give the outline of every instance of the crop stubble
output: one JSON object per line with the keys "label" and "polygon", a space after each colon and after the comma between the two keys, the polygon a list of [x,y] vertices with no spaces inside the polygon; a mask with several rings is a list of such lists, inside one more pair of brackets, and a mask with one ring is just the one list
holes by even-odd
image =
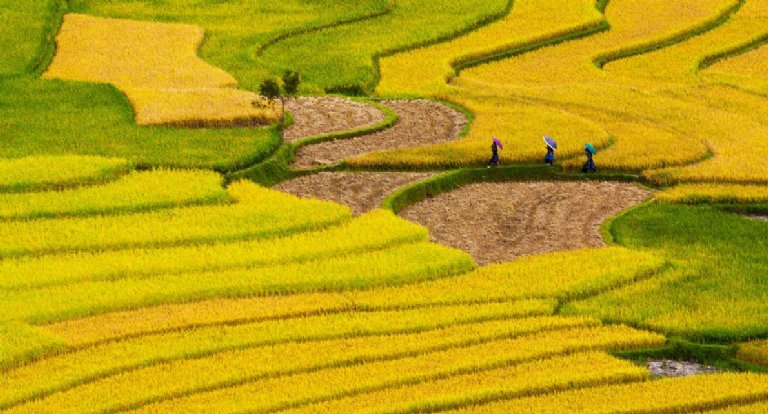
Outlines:
{"label": "crop stubble", "polygon": [[469,252],[479,264],[514,260],[517,256],[605,245],[598,230],[604,220],[624,209],[641,202],[650,195],[649,191],[632,184],[604,182],[514,182],[498,184],[472,184],[408,207],[399,214],[405,218],[423,225],[430,230],[433,240]]}

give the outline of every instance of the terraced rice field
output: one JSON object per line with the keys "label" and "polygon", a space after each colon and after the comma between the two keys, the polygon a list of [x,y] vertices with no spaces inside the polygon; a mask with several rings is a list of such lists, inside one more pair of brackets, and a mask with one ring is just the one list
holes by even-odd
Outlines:
{"label": "terraced rice field", "polygon": [[[763,413],[768,401],[768,289],[768,222],[768,126],[765,61],[768,8],[765,0],[644,0],[388,1],[152,1],[42,0],[33,5],[0,0],[0,14],[9,20],[0,30],[0,231],[0,413],[324,412]],[[256,95],[261,81],[281,76],[286,69],[301,74],[298,96],[286,97],[287,125],[276,125],[282,106]],[[666,359],[715,365],[714,374],[656,379],[647,365]],[[580,174],[586,141],[597,147],[598,174]],[[545,134],[559,142],[555,166],[543,165]],[[493,136],[503,140],[500,167],[486,168]]]}

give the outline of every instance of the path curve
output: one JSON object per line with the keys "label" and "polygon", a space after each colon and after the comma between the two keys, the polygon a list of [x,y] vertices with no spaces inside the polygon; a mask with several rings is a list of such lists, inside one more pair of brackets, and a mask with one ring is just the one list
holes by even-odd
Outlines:
{"label": "path curve", "polygon": [[380,110],[370,105],[364,103],[342,98],[329,96],[330,97],[305,97],[293,98],[286,100],[286,110],[292,114],[294,123],[284,130],[284,140],[292,142],[323,134],[353,130],[378,124],[384,121],[386,115]]}
{"label": "path curve", "polygon": [[398,122],[392,127],[379,132],[354,138],[326,142],[299,148],[296,153],[296,160],[293,167],[311,167],[335,164],[350,157],[372,152],[394,149],[415,147],[433,144],[458,139],[467,122],[466,117],[458,111],[439,103],[421,99],[419,100],[401,100],[383,101],[382,104],[391,108],[398,113]]}
{"label": "path curve", "polygon": [[334,172],[322,172],[317,174],[305,176],[283,182],[272,188],[306,198],[314,198],[341,203],[350,207],[356,216],[379,207],[386,196],[397,189],[412,183],[422,181],[434,175],[430,173],[376,173],[364,172],[356,173]]}
{"label": "path curve", "polygon": [[648,198],[651,192],[634,184],[610,182],[560,182],[540,181],[536,182],[485,183],[467,185],[452,192],[439,195],[408,207],[399,213],[402,217],[426,226],[430,231],[432,240],[466,251],[481,265],[512,260],[519,256],[590,247],[599,247],[604,245],[599,229],[604,220],[631,206],[638,204]]}

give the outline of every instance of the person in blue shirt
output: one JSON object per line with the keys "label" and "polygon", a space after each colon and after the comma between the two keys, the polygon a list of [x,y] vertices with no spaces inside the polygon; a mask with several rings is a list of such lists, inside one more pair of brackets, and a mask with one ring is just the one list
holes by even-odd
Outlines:
{"label": "person in blue shirt", "polygon": [[487,167],[489,168],[492,166],[498,166],[499,164],[498,146],[497,146],[496,142],[493,142],[491,147],[492,155]]}
{"label": "person in blue shirt", "polygon": [[585,145],[585,154],[587,158],[587,160],[582,169],[582,172],[585,173],[591,172],[596,173],[596,168],[593,159],[593,155],[594,155],[591,150],[587,147]]}
{"label": "person in blue shirt", "polygon": [[552,166],[555,160],[555,156],[554,151],[548,144],[546,148],[547,149],[547,153],[545,157],[545,163],[551,166]]}

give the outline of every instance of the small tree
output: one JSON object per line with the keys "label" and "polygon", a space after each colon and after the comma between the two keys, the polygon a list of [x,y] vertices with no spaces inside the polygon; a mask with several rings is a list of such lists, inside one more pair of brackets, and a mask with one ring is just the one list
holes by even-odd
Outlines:
{"label": "small tree", "polygon": [[[281,126],[284,125],[285,104],[284,100],[284,96],[281,90],[279,83],[271,79],[267,79],[260,84],[260,94],[271,101],[278,98],[280,99],[282,109],[280,121]],[[299,73],[291,70],[286,70],[282,76],[283,90],[285,95],[292,96],[296,94],[301,80]]]}
{"label": "small tree", "polygon": [[281,90],[279,85],[276,81],[271,79],[268,79],[263,81],[260,85],[259,89],[259,93],[270,101],[272,101],[278,98],[280,99],[282,105],[282,109],[280,121],[281,127],[284,123],[284,114],[285,108],[283,98],[281,95]]}
{"label": "small tree", "polygon": [[267,79],[261,83],[259,90],[260,94],[270,100],[274,100],[280,96],[280,88],[279,84],[275,81],[271,79]]}
{"label": "small tree", "polygon": [[282,77],[284,88],[286,95],[293,96],[298,92],[298,88],[301,80],[299,73],[291,70],[286,70]]}

